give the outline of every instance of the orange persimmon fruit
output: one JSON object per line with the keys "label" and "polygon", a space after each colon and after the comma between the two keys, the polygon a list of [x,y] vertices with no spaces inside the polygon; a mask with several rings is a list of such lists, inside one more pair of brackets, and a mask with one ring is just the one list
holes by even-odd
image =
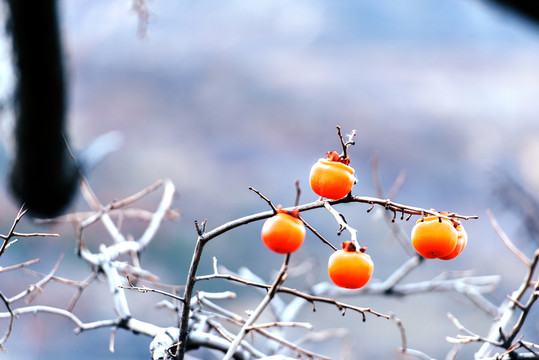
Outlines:
{"label": "orange persimmon fruit", "polygon": [[453,259],[457,256],[463,251],[467,244],[467,234],[462,225],[463,224],[457,223],[455,227],[458,233],[457,244],[454,250],[449,254],[445,256],[439,258],[443,260],[449,260]]}
{"label": "orange persimmon fruit", "polygon": [[297,210],[289,211],[283,209],[279,206],[277,209],[277,214],[271,217],[264,222],[261,232],[261,237],[264,244],[270,249],[280,254],[286,254],[296,251],[302,244],[304,240],[306,232],[304,224],[299,218],[299,213]]}
{"label": "orange persimmon fruit", "polygon": [[350,241],[346,241],[342,243],[342,249],[334,252],[330,257],[328,263],[328,270],[329,276],[333,283],[338,286],[349,289],[357,289],[362,287],[367,284],[371,277],[373,272],[374,264],[369,255],[365,253],[365,248],[362,248],[356,251],[356,246]]}
{"label": "orange persimmon fruit", "polygon": [[417,221],[412,230],[411,237],[413,246],[418,253],[424,257],[430,259],[446,257],[450,255],[457,246],[458,232],[451,220],[435,216],[430,215]]}
{"label": "orange persimmon fruit", "polygon": [[327,158],[319,160],[311,167],[309,179],[312,190],[318,195],[331,200],[338,200],[343,198],[349,194],[356,181],[353,168],[349,166],[350,158],[341,158],[335,150],[326,154]]}

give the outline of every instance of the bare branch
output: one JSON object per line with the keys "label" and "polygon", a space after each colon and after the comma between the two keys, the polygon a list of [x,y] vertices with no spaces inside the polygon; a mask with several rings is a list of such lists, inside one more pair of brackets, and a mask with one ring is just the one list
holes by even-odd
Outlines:
{"label": "bare branch", "polygon": [[3,349],[3,345],[7,340],[9,337],[11,333],[14,319],[15,316],[10,306],[9,300],[0,292],[0,297],[2,300],[8,311],[9,315],[9,320],[8,327],[5,334],[4,335],[0,340],[0,349]]}
{"label": "bare branch", "polygon": [[34,259],[19,264],[6,267],[0,267],[0,273],[6,272],[23,268],[24,267],[37,263],[41,261],[41,259]]}
{"label": "bare branch", "polygon": [[16,228],[19,223],[24,215],[26,214],[27,210],[24,210],[24,206],[19,209],[17,214],[7,235],[0,234],[0,238],[4,240],[0,246],[0,257],[2,256],[6,249],[15,242],[10,242],[11,238],[15,236],[18,237],[59,237],[59,234],[37,233],[19,233],[15,231]]}
{"label": "bare branch", "polygon": [[270,200],[258,190],[252,187],[249,187],[249,191],[250,190],[254,192],[261,198],[268,203],[273,212],[273,214],[275,214],[277,213],[277,209],[274,205],[271,200]]}
{"label": "bare branch", "polygon": [[[139,251],[143,251],[150,242],[155,235],[161,223],[165,217],[172,204],[173,197],[175,192],[175,186],[169,178],[163,181],[164,185],[164,189],[162,199],[150,222],[150,223],[141,237],[138,241],[141,247]],[[153,190],[153,188],[148,188],[148,192]],[[160,186],[161,184],[160,182],[159,185],[153,185],[156,186]]]}
{"label": "bare branch", "polygon": [[[343,311],[347,309],[358,312],[362,315],[364,322],[365,320],[365,313],[370,313],[378,317],[389,319],[390,316],[375,311],[368,307],[359,307],[344,303],[331,298],[307,294],[301,292],[295,289],[284,287],[282,286],[278,288],[277,292],[287,293],[304,299],[311,303],[317,302],[335,305],[339,310]],[[270,285],[249,281],[243,279],[229,274],[212,274],[214,275],[200,276],[196,277],[196,281],[215,279],[224,279],[244,284],[250,286],[268,289],[268,291],[271,287]]]}
{"label": "bare branch", "polygon": [[313,325],[309,323],[301,322],[269,322],[271,323],[267,323],[252,325],[246,329],[247,331],[256,330],[267,328],[278,327],[300,327],[305,328],[310,330],[313,329]]}
{"label": "bare branch", "polygon": [[315,229],[303,219],[304,218],[300,216],[300,220],[302,221],[306,228],[307,228],[316,236],[323,242],[330,247],[335,251],[339,249],[336,247],[330,242],[326,239]]}
{"label": "bare branch", "polygon": [[134,290],[139,292],[142,293],[150,293],[148,292],[160,294],[165,296],[170,297],[181,302],[185,302],[183,298],[171,293],[156,289],[150,288],[144,286],[142,287],[133,286],[129,280],[129,277],[127,277],[128,283],[129,281],[129,286],[119,285],[118,287],[122,289]]}
{"label": "bare branch", "polygon": [[21,299],[27,296],[36,290],[42,291],[41,290],[45,285],[48,281],[50,281],[58,269],[59,265],[63,258],[63,254],[57,262],[49,274],[35,284],[31,285],[25,290],[14,296],[8,299],[9,302],[12,303]]}
{"label": "bare branch", "polygon": [[398,328],[400,332],[401,336],[402,348],[401,346],[402,352],[406,352],[407,348],[407,341],[406,332],[401,320],[397,317],[396,316],[395,314],[391,313],[390,315],[390,319]]}
{"label": "bare branch", "polygon": [[351,238],[351,242],[355,245],[358,250],[361,248],[360,244],[358,243],[357,236],[357,230],[348,225],[343,215],[338,212],[326,201],[325,203],[324,201],[324,207],[332,214],[339,225],[339,229],[338,233],[340,236],[340,233],[344,230],[348,230],[350,233]]}
{"label": "bare branch", "polygon": [[278,289],[285,280],[286,278],[286,272],[288,265],[290,254],[286,254],[281,268],[267,294],[247,320],[236,337],[234,341],[223,358],[223,360],[230,360],[237,349],[240,345],[247,333],[249,328],[256,322],[263,311],[269,303],[276,293]]}
{"label": "bare branch", "polygon": [[500,238],[513,254],[515,254],[519,259],[522,262],[527,266],[531,266],[531,260],[522,252],[518,249],[507,235],[501,228],[495,218],[490,209],[488,208],[486,212],[492,226]]}
{"label": "bare branch", "polygon": [[356,143],[352,140],[356,135],[356,130],[353,130],[351,134],[348,136],[348,140],[346,141],[344,140],[342,135],[341,132],[341,128],[340,126],[336,126],[337,130],[337,134],[340,140],[343,152],[342,155],[343,159],[348,157],[348,147],[355,144]]}
{"label": "bare branch", "polygon": [[[390,228],[393,234],[407,253],[412,257],[416,252],[410,242],[409,237],[404,235],[401,227],[396,224],[393,224]],[[374,186],[375,186],[376,194],[379,198],[384,198],[384,193],[379,175],[378,162],[378,157],[374,156],[371,161],[371,170]],[[404,182],[406,177],[406,172],[401,172],[395,181],[389,193],[389,198],[393,198],[397,193]],[[395,223],[396,211],[393,211],[393,215],[391,218],[388,213],[384,211],[384,219],[389,223]],[[404,220],[404,212],[401,210],[401,220]],[[374,204],[372,204],[373,208]]]}

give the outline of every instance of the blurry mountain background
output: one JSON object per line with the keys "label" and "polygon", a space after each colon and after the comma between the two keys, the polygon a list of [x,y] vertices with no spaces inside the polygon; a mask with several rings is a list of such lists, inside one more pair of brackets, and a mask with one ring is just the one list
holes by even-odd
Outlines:
{"label": "blurry mountain background", "polygon": [[[490,225],[484,210],[490,207],[506,231],[529,255],[538,245],[523,220],[522,205],[539,194],[539,27],[483,0],[338,1],[304,0],[284,1],[147,1],[150,12],[146,29],[128,1],[60,1],[60,15],[70,88],[69,133],[74,147],[80,149],[107,131],[121,131],[125,144],[87,176],[103,204],[129,195],[164,177],[171,178],[179,190],[175,206],[181,213],[181,220],[165,223],[143,259],[143,266],[170,284],[183,285],[196,238],[193,221],[208,219],[209,229],[239,217],[268,209],[267,204],[247,188],[253,185],[277,204],[292,205],[295,197],[294,179],[302,186],[302,203],[317,199],[307,183],[310,166],[328,150],[340,150],[335,125],[341,125],[344,133],[357,129],[356,145],[349,152],[358,181],[353,194],[375,196],[370,160],[377,156],[382,184],[387,192],[400,172],[407,171],[407,180],[394,200],[409,205],[480,216],[479,220],[465,222],[470,242],[464,253],[452,262],[427,261],[405,281],[429,280],[447,271],[475,270],[477,275],[502,274],[502,283],[489,299],[498,304],[519,285],[527,269],[506,250]],[[73,324],[66,319],[44,314],[17,319],[4,358],[36,359],[147,359],[150,339],[118,330],[115,355],[108,352],[109,328],[72,335]],[[408,346],[442,359],[452,346],[444,338],[459,333],[445,315],[450,311],[473,331],[486,335],[491,318],[465,299],[454,294],[437,293],[403,298],[358,297],[343,300],[358,305],[398,314],[407,330]],[[401,345],[399,333],[392,323],[369,316],[364,324],[352,311],[343,318],[337,308],[320,306],[314,314],[307,305],[301,320],[311,321],[317,329],[346,327],[354,347],[353,359],[394,358],[394,350]],[[82,281],[89,271],[75,255],[72,225],[44,226],[25,218],[20,230],[60,232],[61,239],[29,239],[19,242],[1,258],[2,267],[40,256],[42,262],[31,269],[48,273],[61,253],[67,255],[57,275]],[[259,239],[260,222],[227,233],[207,246],[200,273],[210,273],[212,255],[233,271],[243,264],[268,281],[280,265],[281,257],[266,250]],[[375,265],[374,278],[383,279],[408,257],[378,212],[367,214],[368,206],[353,204],[337,207],[360,232],[360,243],[367,244]],[[75,311],[84,322],[114,317],[106,283],[87,290]],[[298,262],[312,258],[317,263],[308,280],[296,285],[329,280],[324,267],[331,250],[310,234],[294,259]],[[130,293],[133,315],[169,327],[175,321],[151,307],[162,298],[157,295]],[[238,291],[243,297],[222,304],[240,311],[255,307],[260,293],[217,280],[198,285],[197,289]],[[337,245],[341,242],[333,216],[322,209],[305,213],[306,220]],[[7,193],[4,177],[0,198],[1,233],[7,233],[19,206]],[[52,283],[36,301],[65,306],[74,290]],[[5,281],[14,282],[14,274],[0,276],[3,292],[9,297],[36,279],[21,272],[9,295]],[[338,339],[315,345],[312,349],[338,359],[343,341]],[[109,239],[97,229],[85,238],[95,248]],[[530,321],[524,331],[529,340],[538,342],[538,321]],[[479,345],[465,345],[459,358],[470,358]],[[10,155],[2,149],[0,169],[6,174]],[[150,210],[157,206],[158,194],[143,202]],[[122,225],[136,234],[144,228],[137,223]],[[400,223],[408,233],[414,221]],[[88,209],[80,199],[73,209]],[[4,87],[10,78],[4,73],[0,79]],[[9,58],[4,45],[2,59]],[[506,195],[517,192],[517,199]]]}

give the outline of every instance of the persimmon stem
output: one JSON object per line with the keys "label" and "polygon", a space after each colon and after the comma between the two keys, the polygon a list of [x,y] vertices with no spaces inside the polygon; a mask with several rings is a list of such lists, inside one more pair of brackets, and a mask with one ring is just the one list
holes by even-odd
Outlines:
{"label": "persimmon stem", "polygon": [[294,204],[295,208],[296,207],[300,204],[299,203],[301,193],[301,189],[299,185],[299,180],[295,180],[296,196]]}
{"label": "persimmon stem", "polygon": [[254,192],[261,198],[265,201],[266,201],[273,211],[274,214],[277,214],[277,209],[273,204],[271,200],[270,200],[265,196],[258,190],[252,187],[249,187],[249,191],[250,190]]}
{"label": "persimmon stem", "polygon": [[338,124],[336,127],[337,129],[337,133],[340,140],[343,151],[343,152],[341,157],[344,159],[348,158],[348,154],[347,153],[348,147],[355,144],[356,143],[352,140],[356,135],[356,130],[353,130],[351,134],[349,136],[348,140],[345,142],[341,133],[341,128]]}

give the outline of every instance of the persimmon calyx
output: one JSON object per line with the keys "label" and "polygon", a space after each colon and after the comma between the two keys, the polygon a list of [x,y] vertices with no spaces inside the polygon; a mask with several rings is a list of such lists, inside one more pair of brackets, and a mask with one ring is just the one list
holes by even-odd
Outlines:
{"label": "persimmon calyx", "polygon": [[[437,213],[448,218],[445,219],[448,220],[452,223],[452,224],[455,229],[457,229],[460,224],[461,226],[461,221],[457,218],[449,215],[449,211],[443,211]],[[425,221],[425,217],[436,216],[434,215],[430,215],[426,216],[422,216],[421,220],[422,222]],[[436,212],[436,210],[431,208],[430,211],[435,212]],[[438,217],[440,222],[442,221],[442,217]]]}
{"label": "persimmon calyx", "polygon": [[298,209],[296,208],[292,209],[294,210],[289,210],[285,209],[280,205],[279,204],[276,210],[278,215],[280,213],[289,215],[297,219],[301,218],[300,217],[300,213]]}
{"label": "persimmon calyx", "polygon": [[350,163],[350,159],[347,157],[341,157],[336,151],[332,151],[326,153],[327,160],[335,162],[339,162],[344,164],[345,165],[349,165]]}
{"label": "persimmon calyx", "polygon": [[350,252],[358,252],[365,253],[365,252],[367,249],[367,247],[361,247],[358,249],[356,245],[353,241],[345,241],[341,244],[341,248],[343,251]]}

